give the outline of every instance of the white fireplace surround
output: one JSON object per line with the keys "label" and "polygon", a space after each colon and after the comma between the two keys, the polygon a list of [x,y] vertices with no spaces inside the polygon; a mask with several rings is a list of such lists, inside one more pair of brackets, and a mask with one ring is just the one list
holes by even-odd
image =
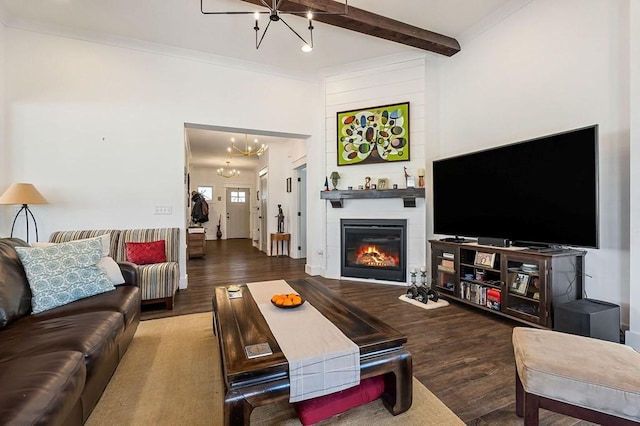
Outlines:
{"label": "white fireplace surround", "polygon": [[324,276],[331,279],[339,279],[385,283],[403,286],[408,284],[409,280],[408,272],[404,283],[392,281],[385,281],[356,278],[340,277],[341,263],[341,219],[405,219],[407,223],[407,271],[413,268],[418,269],[422,266],[428,266],[426,255],[426,223],[425,198],[416,198],[416,207],[404,207],[402,199],[363,199],[345,200],[343,208],[333,208],[327,200],[327,237],[326,268]]}

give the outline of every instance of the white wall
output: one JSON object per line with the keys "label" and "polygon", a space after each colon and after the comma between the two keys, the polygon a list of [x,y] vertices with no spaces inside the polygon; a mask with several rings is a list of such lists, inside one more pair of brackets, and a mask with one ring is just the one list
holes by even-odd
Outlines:
{"label": "white wall", "polygon": [[586,293],[588,297],[622,304],[623,322],[629,322],[629,268],[629,120],[627,111],[629,95],[627,57],[628,33],[621,24],[628,16],[628,0],[605,1],[597,0],[535,0],[461,47],[462,51],[451,58],[439,62],[440,96],[440,138],[427,149],[427,160],[522,140],[597,123],[600,133],[600,250],[590,250],[586,258]]}
{"label": "white wall", "polygon": [[[5,38],[6,28],[0,21],[0,130],[0,195],[10,184],[7,174],[8,162],[8,148],[6,143],[5,98],[5,79],[6,65]],[[9,231],[10,223],[7,218],[7,215],[0,213],[0,237],[9,236]]]}
{"label": "white wall", "polygon": [[[267,235],[278,232],[278,204],[282,208],[284,216],[284,233],[291,233],[290,250],[290,256],[297,258],[295,249],[297,241],[296,229],[297,211],[297,201],[293,190],[295,186],[292,181],[292,192],[286,192],[286,179],[294,176],[294,166],[297,160],[305,156],[305,141],[292,139],[278,143],[269,144],[268,171],[268,188]],[[270,240],[268,254],[273,256]],[[275,252],[275,244],[273,247]]]}
{"label": "white wall", "polygon": [[[417,179],[417,170],[425,167],[425,55],[412,55],[351,65],[352,69],[341,70],[325,78],[325,113],[326,145],[324,175],[329,176],[333,170],[338,171],[341,177],[338,184],[338,189],[345,189],[350,186],[357,190],[358,185],[364,185],[366,176],[372,177],[371,183],[377,183],[377,178],[388,178],[390,186],[397,184],[399,188],[405,188],[404,167]],[[404,102],[410,101],[410,161],[337,167],[336,114],[343,111]],[[340,218],[358,219],[387,218],[407,219],[407,270],[426,264],[426,252],[425,199],[419,198],[415,208],[404,208],[401,199],[368,199],[346,200],[343,208],[334,209],[327,200],[323,206],[326,228],[326,237],[321,241],[317,241],[312,249],[324,251],[326,260],[321,274],[329,278],[340,278]],[[319,197],[318,192],[313,192],[310,197]]]}
{"label": "white wall", "polygon": [[[9,181],[32,181],[50,202],[48,206],[34,206],[41,233],[46,238],[52,231],[65,229],[124,228],[174,226],[184,229],[186,218],[184,186],[184,122],[310,135],[318,131],[312,111],[317,110],[319,84],[210,63],[14,29],[6,29],[6,46],[7,176]],[[173,215],[154,215],[154,206],[171,206]],[[185,250],[182,250],[181,274],[183,278],[186,270]],[[11,216],[13,209],[2,207],[3,214]]]}
{"label": "white wall", "polygon": [[[631,247],[630,276],[630,292],[629,303],[630,307],[629,322],[630,329],[626,334],[626,343],[640,351],[640,284],[640,272],[637,267],[640,263],[640,171],[637,167],[631,167],[631,189],[630,193],[631,207]],[[640,82],[637,77],[640,73],[640,2],[636,0],[630,2],[630,6],[628,15],[629,19],[630,43],[629,49],[630,101],[629,111],[630,121],[630,139],[631,143],[630,162],[633,166],[640,164]]]}

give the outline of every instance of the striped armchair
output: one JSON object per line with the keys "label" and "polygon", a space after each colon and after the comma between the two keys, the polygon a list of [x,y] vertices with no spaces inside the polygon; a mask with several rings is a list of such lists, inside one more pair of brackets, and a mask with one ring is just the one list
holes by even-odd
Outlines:
{"label": "striped armchair", "polygon": [[178,289],[180,276],[179,271],[179,228],[158,228],[152,229],[108,230],[62,231],[53,232],[49,240],[50,242],[59,243],[100,236],[106,234],[110,234],[111,241],[110,250],[110,256],[118,262],[126,262],[126,242],[150,242],[160,240],[165,240],[165,251],[167,262],[147,265],[137,265],[138,275],[138,285],[141,292],[143,304],[157,303],[164,302],[168,310],[173,308],[174,295]]}
{"label": "striped armchair", "polygon": [[167,261],[162,263],[143,265],[138,265],[138,281],[141,292],[143,304],[165,302],[167,309],[173,309],[174,297],[179,285],[179,250],[180,246],[179,235],[179,228],[157,228],[153,229],[139,229],[121,230],[117,242],[115,253],[115,261],[126,261],[126,242],[151,242],[161,240],[165,240],[165,252]]}

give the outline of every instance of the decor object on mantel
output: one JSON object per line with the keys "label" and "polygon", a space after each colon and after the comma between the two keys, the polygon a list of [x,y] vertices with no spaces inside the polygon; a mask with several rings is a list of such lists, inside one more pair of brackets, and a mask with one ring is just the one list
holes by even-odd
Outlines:
{"label": "decor object on mantel", "polygon": [[[270,10],[265,12],[243,11],[217,12],[205,12],[203,6],[203,0],[201,0],[201,14],[227,14],[231,15],[244,14],[254,14],[255,22],[254,26],[256,43],[256,49],[259,49],[271,23],[280,21],[288,28],[304,43],[300,50],[306,53],[311,52],[313,48],[313,14],[344,15],[348,15],[348,0],[344,1],[344,10],[338,13],[322,11],[314,11],[308,10],[305,17],[308,19],[309,41],[307,41],[297,32],[282,18],[281,14],[290,14],[301,15],[302,13],[298,10],[287,11],[279,10],[282,0],[272,0],[272,4],[270,7],[266,0],[261,0],[262,5]],[[259,26],[259,18],[261,14],[269,14],[269,20],[266,27],[261,36],[259,36],[260,27]]]}
{"label": "decor object on mantel", "polygon": [[418,187],[423,188],[424,188],[425,184],[424,178],[425,174],[425,170],[424,168],[420,168],[418,171]]}
{"label": "decor object on mantel", "polygon": [[337,113],[337,162],[338,166],[347,165],[379,163],[410,160],[409,143],[409,102],[375,107],[358,110],[346,111]]}
{"label": "decor object on mantel", "polygon": [[332,183],[333,186],[333,190],[337,190],[337,187],[338,181],[340,178],[340,176],[338,172],[337,171],[333,171],[330,176]]}
{"label": "decor object on mantel", "polygon": [[9,205],[23,205],[18,211],[13,221],[10,236],[13,237],[14,229],[16,221],[20,214],[20,213],[24,211],[26,230],[26,242],[29,243],[29,217],[30,215],[34,225],[36,241],[38,241],[38,230],[35,218],[28,206],[30,204],[48,204],[48,202],[36,188],[32,183],[13,183],[0,197],[0,204]]}
{"label": "decor object on mantel", "polygon": [[228,161],[225,163],[227,164],[226,168],[222,167],[217,170],[217,174],[225,178],[230,178],[239,175],[240,173],[238,170],[230,168],[230,162]]}
{"label": "decor object on mantel", "polygon": [[254,137],[253,146],[249,144],[248,139],[248,135],[245,133],[244,149],[238,148],[235,144],[235,138],[231,137],[231,146],[227,148],[228,153],[230,158],[239,156],[250,157],[254,156],[259,157],[265,152],[268,146],[264,144],[258,145],[258,139]]}
{"label": "decor object on mantel", "polygon": [[325,191],[329,191],[329,186],[328,179],[329,178],[325,177],[324,189]]}
{"label": "decor object on mantel", "polygon": [[352,190],[320,191],[321,199],[325,199],[330,201],[333,208],[342,208],[344,199],[371,199],[394,198],[401,198],[403,202],[404,207],[416,207],[416,198],[425,198],[425,188],[408,188],[404,189],[388,189],[372,191]]}

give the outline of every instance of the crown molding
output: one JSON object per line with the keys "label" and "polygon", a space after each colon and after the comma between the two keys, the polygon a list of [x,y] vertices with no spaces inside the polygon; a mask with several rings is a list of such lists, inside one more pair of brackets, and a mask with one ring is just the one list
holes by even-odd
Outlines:
{"label": "crown molding", "polygon": [[12,19],[5,23],[6,27],[17,30],[39,33],[57,37],[72,39],[138,51],[166,56],[189,61],[200,62],[223,67],[236,69],[253,73],[264,74],[310,82],[319,82],[320,78],[317,74],[292,71],[255,62],[242,60],[220,55],[201,52],[135,39],[95,32],[75,29],[58,25],[28,20]]}

